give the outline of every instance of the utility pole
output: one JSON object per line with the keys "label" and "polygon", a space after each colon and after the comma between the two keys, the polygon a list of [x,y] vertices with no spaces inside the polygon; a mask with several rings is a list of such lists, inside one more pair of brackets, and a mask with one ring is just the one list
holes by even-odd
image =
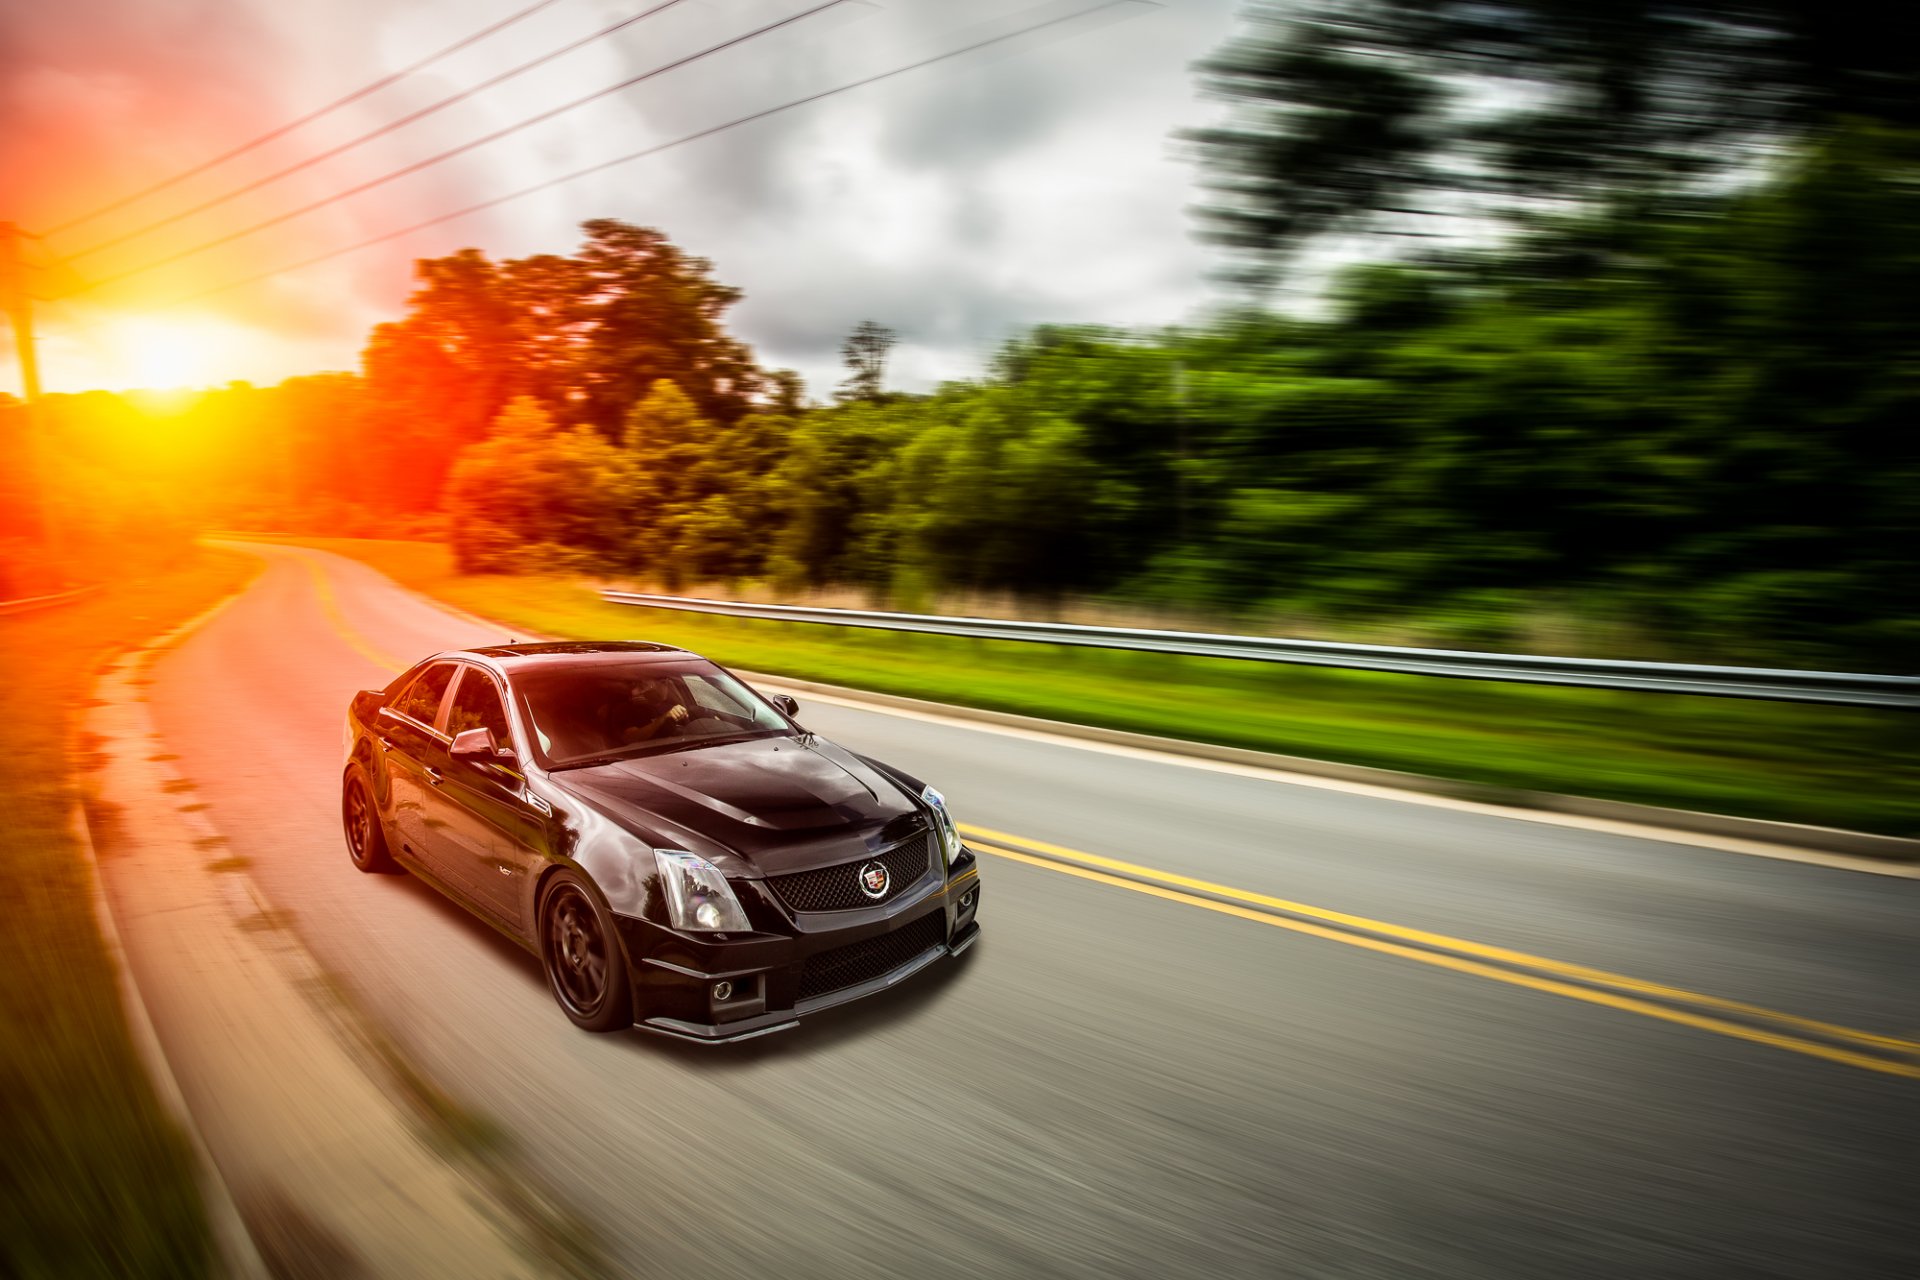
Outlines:
{"label": "utility pole", "polygon": [[31,468],[22,485],[23,510],[31,505],[38,520],[28,517],[25,523],[39,526],[35,531],[44,539],[52,532],[44,483],[44,443],[39,427],[40,379],[32,323],[31,301],[20,246],[27,234],[12,222],[0,222],[0,294],[12,326],[22,378],[25,402],[25,455]]}
{"label": "utility pole", "polygon": [[13,222],[0,222],[0,280],[4,285],[7,309],[15,337],[16,350],[21,368],[26,401],[36,405],[41,395],[37,357],[32,330],[31,299],[26,287],[25,270],[20,251],[20,241],[26,235]]}

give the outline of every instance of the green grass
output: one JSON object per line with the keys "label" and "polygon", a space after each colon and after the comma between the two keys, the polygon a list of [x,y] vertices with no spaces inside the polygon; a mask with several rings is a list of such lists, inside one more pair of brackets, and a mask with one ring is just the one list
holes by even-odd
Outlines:
{"label": "green grass", "polygon": [[124,1024],[116,979],[97,930],[85,864],[68,825],[80,789],[71,757],[76,709],[88,696],[97,665],[112,650],[151,638],[191,616],[243,582],[252,568],[243,556],[199,551],[172,567],[120,585],[78,604],[0,620],[0,758],[6,761],[7,783],[0,809],[0,899],[5,902],[5,928],[0,930],[0,1187],[0,1275],[27,1277],[193,1276],[209,1273],[214,1262],[190,1149],[156,1098]]}
{"label": "green grass", "polygon": [[741,620],[610,605],[577,580],[549,577],[462,576],[437,544],[304,537],[295,541],[359,558],[407,585],[487,618],[555,635],[651,639],[684,646],[743,669],[1068,721],[1447,777],[1465,781],[1910,836],[1920,835],[1920,788],[1913,777],[1920,723],[1908,713],[1465,681]]}

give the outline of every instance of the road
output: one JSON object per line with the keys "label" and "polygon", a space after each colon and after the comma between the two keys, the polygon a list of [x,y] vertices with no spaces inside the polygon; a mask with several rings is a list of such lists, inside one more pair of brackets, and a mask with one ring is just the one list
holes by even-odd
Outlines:
{"label": "road", "polygon": [[[883,996],[811,1020],[798,1031],[719,1051],[574,1030],[553,1004],[534,960],[408,877],[362,877],[349,866],[337,822],[342,713],[352,691],[386,683],[391,663],[502,636],[414,597],[359,563],[304,549],[260,547],[268,568],[246,593],[157,665],[151,695],[162,734],[250,873],[430,1076],[497,1123],[631,1274],[730,1276],[1812,1276],[1920,1274],[1920,1079],[1803,1051],[1820,1037],[1740,1037],[1715,1018],[1669,1019],[1634,1006],[1351,939],[999,854],[984,858],[983,940],[971,953]],[[1073,746],[874,710],[811,701],[800,716],[807,726],[936,782],[965,824],[1290,902],[1908,1040],[1920,1039],[1920,883]]]}

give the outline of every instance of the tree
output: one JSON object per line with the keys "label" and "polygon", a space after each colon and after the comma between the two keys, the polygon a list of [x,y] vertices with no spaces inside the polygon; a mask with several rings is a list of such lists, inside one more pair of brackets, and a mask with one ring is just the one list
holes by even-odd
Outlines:
{"label": "tree", "polygon": [[481,438],[496,409],[493,387],[474,378],[456,353],[449,352],[425,326],[400,321],[375,326],[362,356],[366,421],[357,500],[397,514],[431,509],[441,492],[451,460],[462,447]]}
{"label": "tree", "polygon": [[506,284],[507,272],[471,248],[443,258],[416,261],[416,286],[402,320],[377,325],[362,355],[367,423],[362,456],[367,490],[363,502],[405,512],[426,510],[439,498],[452,459],[461,449],[481,439],[512,396],[528,393],[538,368],[530,353],[526,324]]}
{"label": "tree", "polygon": [[851,373],[836,396],[841,402],[878,401],[885,397],[883,385],[887,357],[896,340],[895,332],[871,320],[862,320],[854,329],[842,346],[841,355]]}
{"label": "tree", "polygon": [[580,327],[569,392],[578,399],[581,416],[613,432],[625,421],[629,411],[660,380],[670,381],[693,402],[702,417],[730,423],[752,410],[763,380],[747,348],[724,330],[721,316],[742,294],[713,280],[710,261],[686,254],[658,231],[606,218],[586,222],[587,242],[576,258],[578,273],[566,322]]}
{"label": "tree", "polygon": [[451,467],[444,503],[457,564],[464,572],[499,572],[580,567],[609,551],[632,517],[635,486],[630,463],[622,452],[591,427],[559,428],[541,405],[523,396],[506,405],[486,439],[463,450]]}
{"label": "tree", "polygon": [[1253,7],[1246,31],[1197,67],[1204,89],[1230,105],[1225,124],[1189,133],[1211,201],[1200,212],[1202,234],[1230,251],[1235,279],[1258,288],[1270,285],[1303,248],[1320,237],[1376,232],[1484,231],[1487,219],[1526,223],[1578,214],[1615,244],[1647,219],[1732,182],[1752,181],[1779,150],[1807,144],[1861,117],[1907,129],[1920,125],[1920,32],[1910,7],[1858,0],[1805,5],[1797,0],[1308,0],[1300,5]]}
{"label": "tree", "polygon": [[861,523],[873,509],[876,488],[892,457],[920,424],[911,404],[858,402],[810,412],[796,422],[780,472],[781,524],[768,562],[771,574],[784,585],[844,583],[883,587],[888,579],[891,563],[883,549],[860,544]]}
{"label": "tree", "polygon": [[805,411],[807,404],[803,379],[797,371],[789,369],[778,369],[767,374],[767,384],[769,395],[768,411],[775,415],[792,418]]}

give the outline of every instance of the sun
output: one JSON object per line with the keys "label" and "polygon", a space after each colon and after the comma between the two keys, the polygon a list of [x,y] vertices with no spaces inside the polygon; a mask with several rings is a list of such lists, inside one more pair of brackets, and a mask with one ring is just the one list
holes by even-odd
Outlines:
{"label": "sun", "polygon": [[109,332],[113,382],[127,388],[174,389],[208,385],[223,379],[214,366],[221,354],[221,346],[206,324],[191,319],[130,316],[113,321]]}

